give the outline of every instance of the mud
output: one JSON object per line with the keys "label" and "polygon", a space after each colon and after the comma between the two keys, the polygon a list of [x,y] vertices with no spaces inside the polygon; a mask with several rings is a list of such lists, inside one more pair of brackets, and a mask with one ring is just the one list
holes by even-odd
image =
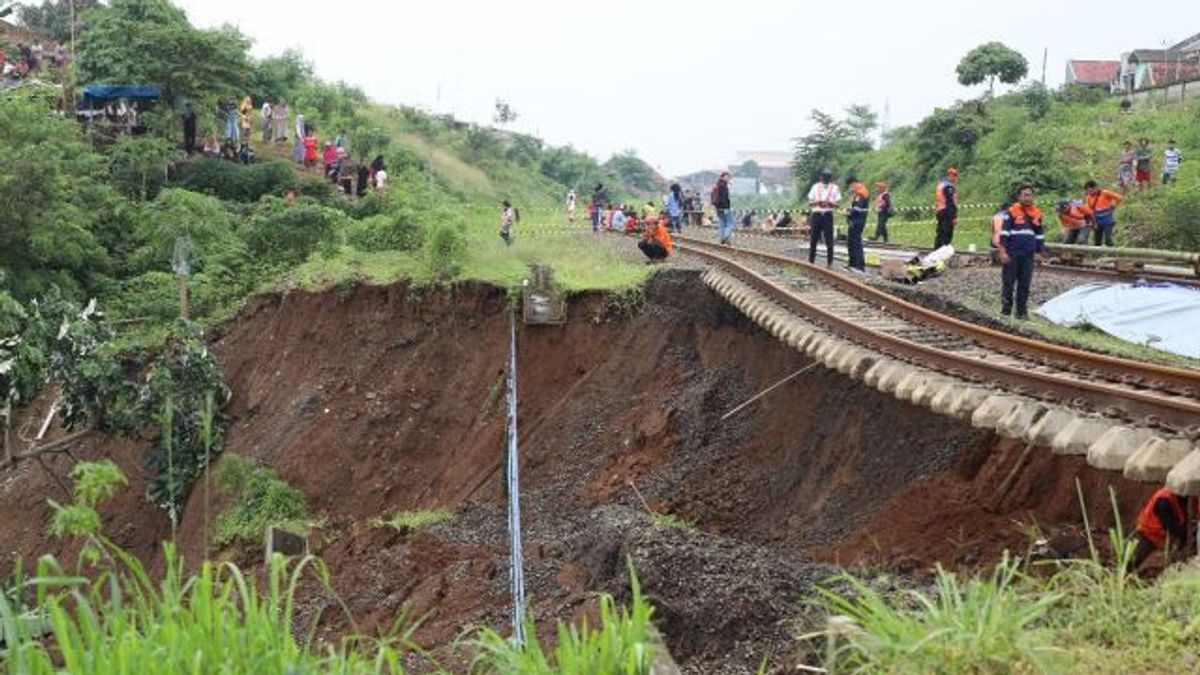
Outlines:
{"label": "mud", "polygon": [[[1023,550],[1035,525],[1069,549],[1082,520],[1074,482],[1079,478],[1096,529],[1113,522],[1107,488],[1115,486],[1127,520],[1149,489],[1040,448],[1027,449],[878,393],[825,369],[815,369],[722,422],[723,414],[809,362],[772,338],[707,291],[694,271],[667,269],[647,283],[644,306],[630,317],[599,293],[572,297],[565,326],[520,328],[522,488],[529,597],[541,631],[550,636],[554,620],[595,616],[597,590],[628,598],[627,558],[636,567],[668,645],[688,673],[754,673],[765,654],[776,664],[806,657],[793,638],[816,621],[803,602],[843,564],[885,565],[918,575],[935,563],[969,567],[988,564],[1006,547]],[[232,389],[226,450],[258,458],[304,492],[321,525],[309,538],[360,629],[386,632],[403,612],[425,619],[416,637],[452,665],[465,664],[464,647],[454,640],[483,625],[507,631],[509,599],[502,461],[503,417],[502,375],[508,348],[508,297],[502,289],[468,283],[451,289],[418,290],[402,285],[261,297],[212,337]],[[47,470],[30,463],[0,473],[0,540],[7,551],[31,558],[43,552],[71,556],[71,548],[46,536],[47,496],[63,497],[53,474],[64,478],[72,458],[55,457]],[[132,475],[132,486],[103,511],[107,532],[154,566],[171,531],[164,515],[144,502],[139,443],[98,437],[77,450],[75,458],[113,457]],[[205,534],[226,500],[197,486],[176,537],[187,559],[214,556],[260,564],[254,551],[208,549]],[[423,508],[449,508],[458,513],[452,522],[405,534],[372,525],[371,519]],[[323,614],[323,635],[333,637],[350,626],[335,602],[312,588],[301,607],[305,620]],[[661,527],[646,514],[642,502],[694,524],[685,528]]]}

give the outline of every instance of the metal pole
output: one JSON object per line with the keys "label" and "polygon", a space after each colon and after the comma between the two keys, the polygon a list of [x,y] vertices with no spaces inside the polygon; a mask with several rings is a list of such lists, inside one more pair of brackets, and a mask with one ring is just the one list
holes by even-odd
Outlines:
{"label": "metal pole", "polygon": [[513,604],[512,620],[513,628],[513,641],[522,646],[526,643],[525,628],[525,587],[523,569],[523,555],[521,539],[517,408],[517,365],[516,312],[514,307],[510,312],[510,351],[508,385],[508,423],[507,446],[508,514],[510,537],[510,579]]}

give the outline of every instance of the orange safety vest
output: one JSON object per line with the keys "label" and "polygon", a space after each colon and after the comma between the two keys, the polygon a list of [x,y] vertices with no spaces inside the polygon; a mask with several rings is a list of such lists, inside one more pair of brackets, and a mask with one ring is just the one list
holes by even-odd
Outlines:
{"label": "orange safety vest", "polygon": [[1123,196],[1108,190],[1102,189],[1093,194],[1086,197],[1085,205],[1094,216],[1095,222],[1099,225],[1110,225],[1115,223],[1115,207],[1123,201]]}
{"label": "orange safety vest", "polygon": [[951,185],[948,179],[941,179],[935,189],[935,210],[939,212],[945,210],[947,207],[947,201],[945,193],[945,188]]}
{"label": "orange safety vest", "polygon": [[651,237],[661,243],[668,254],[672,253],[673,243],[673,239],[666,227],[659,222],[650,231]]}
{"label": "orange safety vest", "polygon": [[1058,217],[1061,225],[1066,229],[1077,229],[1085,225],[1090,214],[1090,210],[1086,207],[1072,203],[1066,212],[1058,212]]}
{"label": "orange safety vest", "polygon": [[1185,505],[1180,503],[1179,496],[1164,487],[1154,493],[1143,508],[1137,519],[1137,531],[1154,544],[1159,549],[1164,547],[1168,535],[1154,508],[1160,498],[1167,498],[1179,522],[1186,522]]}

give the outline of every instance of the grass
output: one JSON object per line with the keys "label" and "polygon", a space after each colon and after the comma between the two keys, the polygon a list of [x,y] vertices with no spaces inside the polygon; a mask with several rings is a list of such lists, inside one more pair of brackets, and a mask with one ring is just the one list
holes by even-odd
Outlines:
{"label": "grass", "polygon": [[653,525],[659,529],[677,529],[694,530],[696,525],[695,521],[686,519],[676,514],[668,512],[651,512],[650,514]]}
{"label": "grass", "polygon": [[234,503],[219,515],[216,524],[215,541],[222,546],[235,542],[254,543],[262,541],[266,528],[271,525],[302,531],[308,515],[303,494],[287,483],[270,469],[257,465],[254,461],[232,453],[224,453],[217,470],[217,483],[234,498]]}
{"label": "grass", "polygon": [[833,584],[821,590],[816,604],[838,619],[818,635],[825,640],[824,666],[834,673],[1121,673],[1194,672],[1200,652],[1200,567],[1168,569],[1155,583],[1145,583],[1125,571],[1133,543],[1120,535],[1120,523],[1109,535],[1115,560],[1105,560],[1092,541],[1088,559],[1045,562],[1049,572],[1034,574],[1030,568],[1006,556],[987,577],[964,578],[939,568],[933,589],[886,594],[849,575],[838,576]]}
{"label": "grass", "polygon": [[415,647],[410,637],[414,628],[398,620],[396,629],[383,639],[348,638],[337,644],[315,644],[313,626],[300,625],[295,614],[297,589],[307,577],[313,577],[330,594],[328,570],[311,557],[290,563],[275,555],[266,574],[266,588],[261,588],[235,565],[204,562],[194,576],[184,576],[184,564],[169,544],[166,548],[164,578],[157,585],[135,558],[108,543],[107,549],[117,564],[91,578],[67,575],[49,558],[41,560],[37,575],[25,582],[23,592],[36,598],[33,612],[21,613],[16,605],[0,595],[0,622],[8,648],[4,654],[4,671],[34,675],[68,672],[94,675],[224,673],[232,675],[267,673],[404,673],[403,656]]}
{"label": "grass", "polygon": [[572,626],[559,622],[557,632],[558,643],[551,652],[538,640],[532,623],[527,628],[528,643],[522,649],[507,638],[489,629],[484,629],[474,643],[478,653],[472,669],[473,673],[502,673],[506,675],[549,675],[555,673],[578,675],[649,675],[656,656],[657,634],[651,622],[654,609],[642,594],[639,583],[630,563],[632,601],[628,608],[620,607],[609,594],[600,595],[600,620],[598,628],[591,626],[585,617],[580,626]]}
{"label": "grass", "polygon": [[455,516],[455,512],[445,509],[427,509],[417,510],[401,511],[386,519],[376,518],[371,523],[376,527],[389,527],[403,533],[419,530],[427,527],[452,520]]}
{"label": "grass", "polygon": [[[530,266],[534,264],[548,265],[554,270],[556,282],[569,292],[592,290],[621,291],[639,286],[649,275],[650,268],[618,253],[608,246],[598,244],[579,228],[568,230],[547,215],[523,215],[523,222],[516,227],[513,244],[506,247],[498,235],[498,214],[475,210],[467,214],[470,222],[465,229],[466,247],[455,280],[478,280],[510,288],[518,287],[523,280],[530,278]],[[317,253],[291,273],[281,286],[317,290],[349,283],[387,284],[409,278],[419,284],[430,283],[431,277],[422,252],[387,251],[366,253],[345,245],[326,253]]]}

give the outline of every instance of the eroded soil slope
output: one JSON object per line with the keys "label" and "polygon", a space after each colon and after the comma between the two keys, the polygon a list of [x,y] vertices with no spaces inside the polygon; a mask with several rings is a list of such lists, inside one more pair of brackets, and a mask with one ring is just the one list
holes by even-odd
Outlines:
{"label": "eroded soil slope", "polygon": [[[565,326],[520,328],[522,482],[528,581],[533,611],[545,624],[594,612],[594,591],[627,592],[626,557],[632,559],[653,602],[669,646],[690,673],[753,672],[764,654],[789,655],[792,635],[808,621],[801,601],[842,562],[899,563],[915,573],[936,561],[969,566],[993,559],[1005,545],[1022,547],[1032,522],[1056,532],[1080,523],[1074,480],[1079,476],[1098,528],[1112,522],[1106,490],[1114,480],[1127,514],[1147,490],[1035,447],[1031,452],[860,386],[836,373],[817,368],[722,422],[723,414],[808,362],[802,355],[775,341],[708,291],[691,271],[664,271],[648,282],[645,306],[631,315],[615,312],[603,295],[575,297]],[[403,610],[428,617],[417,637],[429,646],[445,645],[475,626],[507,627],[508,579],[502,460],[503,418],[502,374],[508,351],[508,298],[503,290],[477,284],[422,292],[400,285],[260,298],[213,338],[233,391],[226,449],[260,459],[304,492],[321,525],[311,543],[330,565],[336,587],[362,628],[386,630]],[[45,537],[46,497],[60,490],[48,471],[29,464],[3,473],[0,542],[27,557],[44,552],[71,553]],[[137,443],[98,438],[76,452],[76,457],[114,456],[136,480],[105,513],[106,526],[118,541],[150,560],[170,530],[163,516],[142,501]],[[455,520],[412,535],[374,526],[370,521],[405,509],[455,509]],[[178,535],[184,554],[194,560],[204,555],[205,503],[195,490]],[[693,529],[655,527],[636,493],[652,507],[694,523]],[[305,616],[324,609],[329,632],[344,626],[335,604],[312,595]],[[252,564],[258,559],[244,551],[213,551]],[[52,459],[51,471],[64,475],[67,459]],[[224,501],[219,497],[207,508],[209,522]]]}

